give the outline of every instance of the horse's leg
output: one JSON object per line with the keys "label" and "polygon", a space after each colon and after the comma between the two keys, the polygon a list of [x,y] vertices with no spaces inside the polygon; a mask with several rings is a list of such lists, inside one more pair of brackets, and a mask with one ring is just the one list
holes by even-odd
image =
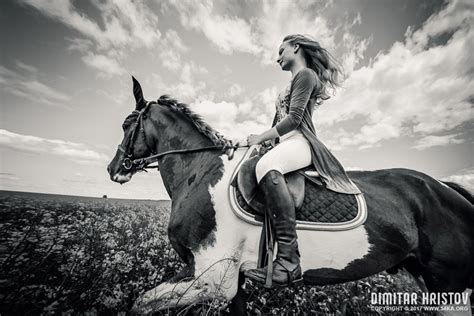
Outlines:
{"label": "horse's leg", "polygon": [[428,290],[426,285],[421,275],[417,275],[411,272],[405,267],[404,266],[405,271],[411,276],[418,286],[423,292],[428,292]]}
{"label": "horse's leg", "polygon": [[213,256],[206,252],[204,252],[195,256],[197,262],[195,271],[194,276],[183,279],[175,283],[166,282],[153,289],[148,291],[136,300],[132,311],[140,313],[148,313],[154,311],[179,307],[205,301],[210,301],[216,299],[229,301],[236,295],[238,287],[238,269],[239,263],[237,258],[229,256],[216,261]]}
{"label": "horse's leg", "polygon": [[242,286],[245,282],[245,277],[243,272],[239,272],[238,287],[236,296],[233,298],[229,306],[230,314],[233,315],[246,315],[246,303],[249,297],[246,293],[242,288]]}
{"label": "horse's leg", "polygon": [[472,289],[467,288],[462,294],[467,296],[467,300],[466,304],[460,303],[462,304],[455,304],[443,305],[443,308],[447,310],[442,310],[438,312],[439,315],[448,316],[469,316],[473,315],[473,313],[470,301],[470,297],[472,293]]}
{"label": "horse's leg", "polygon": [[414,279],[420,289],[424,292],[428,292],[428,290],[424,281],[421,276],[415,277],[414,275],[413,277]]}
{"label": "horse's leg", "polygon": [[[410,258],[402,263],[403,267],[413,278],[419,287],[423,292],[429,292],[429,291],[420,273],[419,266],[414,258],[410,257]],[[462,304],[454,305],[456,304],[444,305],[443,308],[447,310],[437,312],[438,315],[472,315],[472,311],[471,306],[470,299],[469,296],[466,304]],[[472,291],[471,289],[466,289],[463,293],[471,295]],[[453,311],[449,311],[452,307]]]}
{"label": "horse's leg", "polygon": [[[470,289],[466,289],[466,276],[462,267],[457,264],[466,260],[459,260],[459,255],[450,251],[458,251],[458,249],[450,249],[444,251],[433,246],[433,242],[427,240],[420,245],[426,249],[429,247],[430,251],[428,258],[420,255],[421,262],[424,262],[421,266],[421,275],[425,283],[428,292],[434,292],[445,293],[449,292],[470,293]],[[469,301],[465,304],[454,304],[440,305],[440,310],[436,313],[439,315],[473,315]]]}
{"label": "horse's leg", "polygon": [[473,290],[469,288],[465,290],[464,293],[469,293],[467,303],[465,306],[466,310],[472,314],[470,315],[474,314],[474,310],[471,304],[471,298]]}

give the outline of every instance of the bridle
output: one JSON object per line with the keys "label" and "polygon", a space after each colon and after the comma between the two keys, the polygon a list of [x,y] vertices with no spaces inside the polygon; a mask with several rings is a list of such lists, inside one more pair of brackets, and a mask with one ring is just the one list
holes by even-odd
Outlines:
{"label": "bridle", "polygon": [[[143,119],[146,118],[146,114],[151,104],[159,104],[155,101],[151,101],[146,103],[145,107],[141,110],[134,110],[132,114],[136,113],[137,117],[133,131],[124,148],[120,143],[117,149],[123,153],[122,162],[122,166],[127,170],[131,170],[134,166],[137,171],[147,171],[146,169],[156,168],[159,171],[159,165],[149,166],[152,162],[157,162],[160,157],[171,154],[179,154],[197,152],[209,150],[220,150],[228,155],[230,160],[233,157],[234,150],[240,147],[248,147],[246,146],[234,146],[230,140],[230,144],[207,146],[198,148],[170,150],[162,153],[158,153],[149,145],[144,128],[144,124]],[[141,134],[148,150],[153,154],[144,158],[133,159],[133,145],[139,132]]]}

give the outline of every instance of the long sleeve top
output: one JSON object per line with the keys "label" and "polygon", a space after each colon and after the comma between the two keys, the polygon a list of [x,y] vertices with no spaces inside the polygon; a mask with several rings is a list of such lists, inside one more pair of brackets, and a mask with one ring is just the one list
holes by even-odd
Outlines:
{"label": "long sleeve top", "polygon": [[300,130],[311,145],[312,163],[314,167],[326,185],[326,188],[339,193],[350,194],[360,194],[361,192],[348,176],[345,171],[342,165],[323,143],[318,139],[312,120],[312,116],[317,97],[321,89],[322,85],[317,75],[312,69],[304,68],[295,75],[290,84],[289,95],[288,93],[286,103],[289,103],[287,115],[283,118],[279,114],[277,110],[272,125],[275,126],[279,136],[283,136],[291,131],[296,129]]}
{"label": "long sleeve top", "polygon": [[290,88],[291,93],[290,93],[289,97],[283,96],[282,104],[287,105],[289,100],[289,106],[288,115],[275,126],[279,135],[282,136],[295,129],[300,125],[303,118],[304,112],[308,104],[311,103],[310,106],[314,104],[311,99],[316,100],[319,84],[316,73],[312,70],[308,68],[302,68],[294,77],[291,83]]}

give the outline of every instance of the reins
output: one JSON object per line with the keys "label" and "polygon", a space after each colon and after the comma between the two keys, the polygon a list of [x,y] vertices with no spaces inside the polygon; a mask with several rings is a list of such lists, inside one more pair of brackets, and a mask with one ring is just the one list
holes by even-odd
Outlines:
{"label": "reins", "polygon": [[[156,154],[143,158],[134,159],[132,160],[128,157],[124,158],[122,163],[125,169],[130,170],[134,165],[138,170],[142,170],[155,168],[159,171],[159,165],[153,166],[147,166],[150,164],[157,161],[161,157],[171,154],[179,154],[196,152],[210,150],[216,150],[221,149],[223,152],[229,149],[234,150],[240,147],[246,147],[244,146],[231,146],[227,145],[221,146],[215,145],[213,146],[209,146],[197,148],[188,149],[184,149],[170,150],[162,153]],[[119,146],[120,151],[125,152],[121,146]],[[231,160],[233,152],[228,156]]]}
{"label": "reins", "polygon": [[[160,153],[156,153],[148,144],[143,124],[143,116],[151,104],[159,104],[155,101],[149,101],[143,109],[139,111],[135,110],[134,112],[138,112],[135,128],[125,149],[121,144],[117,147],[124,154],[124,158],[122,158],[122,166],[127,170],[134,168],[139,171],[148,171],[145,169],[150,169],[155,168],[159,171],[159,166],[149,166],[152,162],[157,162],[160,157],[172,154],[180,154],[191,153],[210,150],[220,150],[228,155],[229,160],[232,159],[235,150],[242,147],[249,147],[247,146],[242,146],[232,145],[232,141],[230,141],[231,146],[227,144],[223,145],[217,145],[188,149],[181,149],[171,150]],[[145,143],[152,155],[144,158],[132,159],[133,155],[128,152],[129,147],[133,144],[137,129],[140,128],[139,132],[142,133]]]}

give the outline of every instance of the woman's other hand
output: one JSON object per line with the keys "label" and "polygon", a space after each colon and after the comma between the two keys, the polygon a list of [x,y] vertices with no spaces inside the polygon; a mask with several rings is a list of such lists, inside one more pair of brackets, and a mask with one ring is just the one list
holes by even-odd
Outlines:
{"label": "woman's other hand", "polygon": [[247,142],[247,139],[245,138],[241,138],[243,139],[237,139],[233,140],[233,144],[238,147],[247,147],[249,146]]}

